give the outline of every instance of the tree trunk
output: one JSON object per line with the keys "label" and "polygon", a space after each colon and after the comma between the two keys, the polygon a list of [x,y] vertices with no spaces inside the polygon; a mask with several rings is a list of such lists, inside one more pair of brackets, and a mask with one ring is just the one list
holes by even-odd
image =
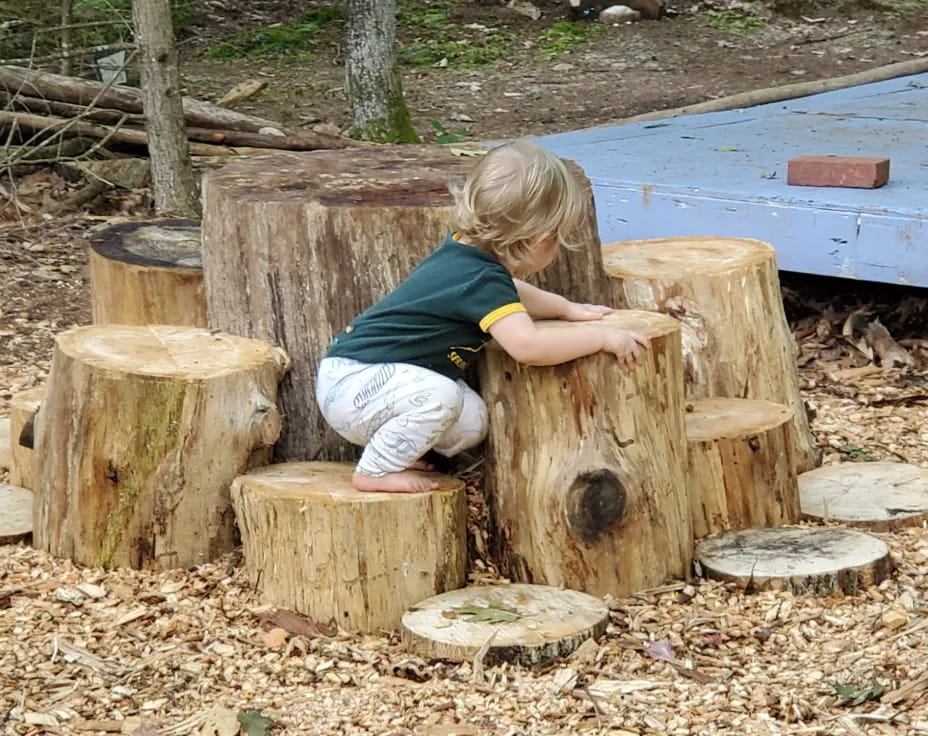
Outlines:
{"label": "tree trunk", "polygon": [[[281,406],[289,420],[276,450],[277,458],[287,460],[351,460],[356,451],[327,427],[312,399],[317,365],[334,336],[357,315],[392,290],[453,228],[451,184],[461,185],[474,159],[453,155],[446,146],[380,146],[341,151],[281,155],[233,163],[204,176],[203,258],[210,326],[282,345],[293,356],[293,369],[281,386]],[[576,250],[564,252],[540,282],[550,289],[582,301],[605,301],[611,288],[602,268],[590,183],[575,164],[568,162],[591,204]]]}
{"label": "tree trunk", "polygon": [[156,214],[196,217],[200,214],[199,195],[187,146],[178,59],[174,41],[171,11],[171,0],[133,0],[133,18],[141,54],[141,79],[149,150],[152,162],[152,184]]}
{"label": "tree trunk", "polygon": [[465,500],[463,480],[437,474],[439,491],[413,494],[359,492],[351,486],[352,465],[339,463],[288,463],[260,468],[233,481],[230,493],[241,533],[247,572],[267,602],[302,613],[317,623],[335,622],[341,629],[371,633],[398,629],[405,609],[425,598],[463,585],[466,571]]}
{"label": "tree trunk", "polygon": [[387,143],[418,143],[420,139],[414,129],[404,98],[395,49],[396,39],[396,0],[348,0],[348,18],[346,44],[346,89],[351,111],[352,125],[351,136],[358,139]]}
{"label": "tree trunk", "polygon": [[275,407],[276,387],[287,360],[283,352],[262,342],[195,328],[111,326],[78,327],[58,335],[45,397],[36,420],[36,458],[41,472],[36,487],[35,546],[87,566],[118,567],[185,567],[210,561],[231,550],[234,544],[234,518],[228,486],[252,461],[264,462],[279,431],[281,419]]}
{"label": "tree trunk", "polygon": [[60,68],[60,74],[67,76],[72,73],[72,60],[71,56],[72,46],[72,32],[71,21],[73,0],[60,0],[60,19],[61,25],[60,48],[61,55]]}
{"label": "tree trunk", "polygon": [[90,246],[90,282],[93,319],[94,324],[169,325],[207,326],[205,289],[200,251],[200,223],[196,219],[129,222],[111,226],[92,239]]}
{"label": "tree trunk", "polygon": [[[29,426],[45,395],[45,386],[14,394],[10,403],[10,420],[11,462],[9,470],[9,481],[12,485],[32,490],[36,489],[36,473],[33,440],[31,436],[27,436],[25,445],[21,442],[24,430]],[[27,434],[31,435],[31,431],[27,429]]]}
{"label": "tree trunk", "polygon": [[[519,364],[497,347],[487,350],[481,369],[482,393],[489,409],[490,429],[487,445],[487,494],[491,507],[497,556],[507,576],[516,581],[568,587],[595,595],[624,596],[688,574],[693,540],[692,525],[684,474],[686,460],[680,331],[678,322],[657,313],[626,311],[606,316],[602,324],[639,331],[651,338],[647,360],[632,371],[623,370],[612,354],[600,353],[557,366],[535,367]],[[575,329],[579,323],[557,322],[562,329]]]}
{"label": "tree trunk", "polygon": [[[536,666],[567,657],[589,638],[597,639],[604,633],[609,622],[609,609],[601,599],[576,591],[537,585],[510,584],[470,587],[448,592],[417,603],[403,617],[403,639],[410,651],[427,659],[440,659],[458,662],[472,662],[489,640],[483,662],[488,665],[504,662],[514,662],[524,666]],[[483,621],[473,619],[480,616],[491,618]]]}
{"label": "tree trunk", "polygon": [[712,398],[694,400],[687,405],[686,428],[689,460],[687,478],[696,538],[723,530],[776,526],[797,522],[799,518],[799,498],[796,472],[793,461],[791,435],[792,411],[784,405],[759,400]]}
{"label": "tree trunk", "polygon": [[797,347],[785,317],[774,250],[768,243],[744,238],[680,237],[660,239],[619,242],[604,246],[603,261],[606,272],[612,277],[615,304],[621,307],[657,311],[671,315],[681,322],[687,398],[715,397],[760,399],[787,405],[794,413],[794,459],[799,473],[819,465],[820,452],[810,429],[799,388]]}

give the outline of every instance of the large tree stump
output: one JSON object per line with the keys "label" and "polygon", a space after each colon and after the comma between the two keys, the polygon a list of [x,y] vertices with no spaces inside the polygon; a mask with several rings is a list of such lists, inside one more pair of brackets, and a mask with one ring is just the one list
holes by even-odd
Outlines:
{"label": "large tree stump", "polygon": [[41,473],[36,486],[35,546],[86,565],[108,567],[184,567],[209,561],[233,548],[234,518],[228,486],[253,461],[265,461],[282,423],[275,406],[277,384],[287,362],[284,352],[263,342],[196,328],[101,325],[76,328],[57,335],[46,395],[36,419],[36,460]]}
{"label": "large tree stump", "polygon": [[784,405],[760,400],[710,398],[693,400],[687,404],[686,433],[688,444],[688,482],[695,536],[700,537],[723,530],[775,526],[798,522],[799,518],[799,493],[792,453],[791,435],[792,411]]}
{"label": "large tree stump", "polygon": [[[534,367],[519,364],[498,348],[489,349],[481,366],[481,382],[490,417],[487,462],[487,492],[495,528],[495,551],[509,577],[517,581],[568,587],[595,595],[626,595],[688,574],[693,537],[685,480],[686,446],[684,435],[682,368],[679,323],[661,314],[626,310],[606,316],[602,324],[636,330],[650,337],[650,350],[643,364],[629,372],[610,354],[596,354],[558,366]],[[563,329],[581,329],[584,323],[551,322]]]}
{"label": "large tree stump", "polygon": [[[382,146],[305,154],[284,154],[233,163],[204,176],[203,252],[210,325],[237,334],[261,338],[285,347],[293,358],[294,368],[281,386],[281,407],[289,420],[275,451],[279,458],[295,460],[349,460],[355,451],[327,427],[312,399],[317,365],[333,337],[355,316],[391,291],[453,228],[451,186],[462,184],[475,159],[454,155],[449,148],[438,146]],[[609,297],[608,280],[603,272],[590,184],[578,166],[568,165],[589,195],[591,207],[577,238],[580,249],[564,253],[538,283],[578,300],[602,302]]]}
{"label": "large tree stump", "polygon": [[505,662],[514,662],[528,666],[543,664],[569,655],[588,639],[597,638],[605,632],[609,619],[609,610],[603,600],[580,592],[538,585],[510,584],[506,585],[475,586],[447,592],[417,603],[403,617],[403,639],[409,649],[420,656],[459,662],[473,660],[482,647],[486,647],[484,662],[489,665]]}
{"label": "large tree stump", "polygon": [[344,629],[373,633],[399,628],[404,610],[422,599],[463,585],[466,571],[465,506],[464,483],[458,479],[435,474],[441,483],[438,491],[412,494],[359,492],[351,486],[352,464],[309,462],[280,464],[259,468],[232,481],[231,494],[241,534],[247,572],[266,600],[278,606],[294,610],[320,623],[332,621]]}
{"label": "large tree stump", "polygon": [[687,398],[699,398],[712,396],[766,400],[787,405],[794,414],[797,473],[819,465],[819,452],[809,427],[800,392],[796,360],[797,348],[784,314],[774,248],[764,242],[743,238],[681,237],[612,243],[604,246],[603,259],[606,272],[613,278],[614,299],[618,306],[664,312],[681,321]]}
{"label": "large tree stump", "polygon": [[31,490],[35,488],[36,475],[32,421],[46,392],[44,386],[14,394],[10,403],[10,418],[11,426],[10,437],[11,459],[9,471],[9,481],[12,485]]}
{"label": "large tree stump", "polygon": [[89,254],[92,314],[94,323],[144,325],[149,324],[207,326],[206,303],[200,248],[200,222],[192,219],[167,219],[116,224],[104,230],[91,240]]}

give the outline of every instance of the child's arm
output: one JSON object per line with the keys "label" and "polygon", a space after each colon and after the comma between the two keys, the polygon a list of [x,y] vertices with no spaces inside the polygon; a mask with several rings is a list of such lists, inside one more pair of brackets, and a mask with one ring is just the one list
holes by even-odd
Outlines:
{"label": "child's arm", "polygon": [[541,289],[519,279],[513,279],[521,301],[527,312],[533,319],[565,319],[569,321],[582,321],[599,320],[604,315],[615,310],[604,306],[574,303],[564,297]]}
{"label": "child's arm", "polygon": [[518,362],[533,365],[555,365],[602,351],[611,352],[627,367],[640,363],[649,340],[638,333],[613,327],[593,325],[569,329],[547,326],[538,326],[526,312],[518,312],[502,318],[489,328],[489,333],[506,352]]}

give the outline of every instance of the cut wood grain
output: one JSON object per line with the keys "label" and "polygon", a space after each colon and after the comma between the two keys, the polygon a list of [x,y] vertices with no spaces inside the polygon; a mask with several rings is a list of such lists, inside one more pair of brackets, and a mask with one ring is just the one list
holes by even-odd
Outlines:
{"label": "cut wood grain", "polygon": [[[569,587],[589,594],[621,596],[652,587],[688,573],[692,550],[693,531],[684,473],[686,463],[680,330],[678,321],[654,312],[620,311],[606,316],[600,324],[639,331],[651,339],[643,364],[630,371],[623,369],[614,355],[599,353],[561,365],[542,367],[521,365],[495,346],[486,351],[480,372],[482,394],[489,410],[490,428],[487,444],[487,496],[495,529],[492,539],[505,574],[514,581]],[[584,328],[584,323],[543,322],[564,330]]]}
{"label": "cut wood grain", "polygon": [[45,393],[45,386],[13,394],[10,403],[10,438],[11,460],[9,471],[9,480],[12,485],[34,490],[36,481],[36,471],[33,441],[22,442],[24,429],[31,423],[35,414],[38,410]]}
{"label": "cut wood grain", "polygon": [[604,246],[603,257],[606,272],[613,278],[614,300],[619,306],[663,312],[679,320],[682,331],[687,398],[720,397],[759,399],[787,405],[794,413],[794,459],[799,473],[817,466],[821,456],[811,432],[799,388],[796,344],[785,317],[774,250],[769,244],[753,239],[694,236],[617,242]]}
{"label": "cut wood grain", "polygon": [[0,482],[0,545],[15,544],[29,539],[33,530],[33,493],[29,490]]}
{"label": "cut wood grain", "polygon": [[750,590],[789,590],[797,594],[830,595],[838,591],[852,595],[869,586],[877,585],[890,575],[892,564],[887,545],[877,538],[862,532],[837,527],[819,528],[796,526],[723,532],[709,537],[699,543],[696,552],[697,569],[707,577],[734,582]]}
{"label": "cut wood grain", "polygon": [[320,625],[333,622],[343,629],[371,633],[399,628],[404,610],[422,598],[459,587],[464,582],[466,559],[464,483],[456,478],[435,474],[440,489],[424,493],[366,493],[355,490],[351,483],[353,464],[309,462],[270,465],[233,479],[231,495],[242,538],[246,566],[249,576],[268,603],[299,612]]}
{"label": "cut wood grain", "polygon": [[528,666],[543,664],[568,656],[588,639],[596,639],[604,633],[609,620],[609,609],[602,600],[576,591],[540,585],[511,584],[463,588],[429,598],[412,606],[402,619],[403,640],[411,651],[423,657],[460,662],[473,660],[481,648],[492,638],[485,654],[484,663],[488,665],[510,662]]}

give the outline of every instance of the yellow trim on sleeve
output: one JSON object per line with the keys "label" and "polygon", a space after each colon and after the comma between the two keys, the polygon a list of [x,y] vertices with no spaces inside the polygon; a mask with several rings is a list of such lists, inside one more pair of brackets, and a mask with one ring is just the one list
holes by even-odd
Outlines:
{"label": "yellow trim on sleeve", "polygon": [[502,318],[514,313],[527,311],[521,302],[514,302],[500,307],[492,311],[479,321],[479,325],[480,329],[485,332],[489,331],[490,327]]}

